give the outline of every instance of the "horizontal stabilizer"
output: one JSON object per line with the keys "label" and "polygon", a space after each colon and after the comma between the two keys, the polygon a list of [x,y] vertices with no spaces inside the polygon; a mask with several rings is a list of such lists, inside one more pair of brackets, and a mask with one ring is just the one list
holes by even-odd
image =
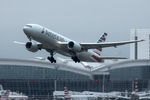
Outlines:
{"label": "horizontal stabilizer", "polygon": [[107,60],[111,59],[109,60],[118,59],[129,59],[125,57],[99,57],[99,59]]}

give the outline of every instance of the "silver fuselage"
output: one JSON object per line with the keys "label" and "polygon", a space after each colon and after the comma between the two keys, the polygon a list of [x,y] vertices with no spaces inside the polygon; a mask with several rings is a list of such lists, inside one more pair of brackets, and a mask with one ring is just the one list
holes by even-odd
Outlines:
{"label": "silver fuselage", "polygon": [[[70,56],[75,56],[73,52],[66,47],[61,47],[58,42],[66,42],[75,41],[73,40],[72,40],[62,35],[52,31],[47,28],[44,27],[36,24],[27,24],[23,29],[25,34],[33,40],[34,40],[42,44],[44,49],[48,50],[46,51],[52,50],[56,52],[57,53],[61,54],[65,56],[72,57]],[[97,54],[92,51],[94,50],[88,50],[86,51],[76,52],[76,56],[81,60],[79,61],[93,62],[97,62],[97,59],[96,61],[95,57],[99,57],[101,55],[97,55]]]}

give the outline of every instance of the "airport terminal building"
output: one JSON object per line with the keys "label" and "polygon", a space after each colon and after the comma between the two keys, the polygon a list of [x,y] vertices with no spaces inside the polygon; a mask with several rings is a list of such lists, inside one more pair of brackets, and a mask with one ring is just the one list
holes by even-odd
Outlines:
{"label": "airport terminal building", "polygon": [[59,91],[63,91],[64,87],[68,87],[69,90],[76,91],[95,91],[99,92],[122,91],[131,91],[135,90],[135,84],[138,89],[138,91],[149,90],[150,88],[150,61],[148,60],[131,60],[121,61],[110,63],[105,63],[90,69],[84,67],[80,64],[76,64],[71,62],[62,62],[55,64],[51,64],[50,62],[38,60],[34,60],[16,59],[12,59],[0,58],[0,84],[2,84],[4,88],[4,89],[21,92],[27,95],[32,98],[52,98],[52,94],[55,90]]}

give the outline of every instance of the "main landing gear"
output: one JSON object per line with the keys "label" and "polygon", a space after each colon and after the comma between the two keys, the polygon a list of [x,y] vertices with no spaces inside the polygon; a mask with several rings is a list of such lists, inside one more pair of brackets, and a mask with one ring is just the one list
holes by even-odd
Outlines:
{"label": "main landing gear", "polygon": [[56,59],[55,61],[54,57],[47,57],[48,60],[52,63],[56,63]]}
{"label": "main landing gear", "polygon": [[80,61],[81,60],[76,57],[78,56],[74,56],[70,58],[76,63],[78,62],[79,64]]}
{"label": "main landing gear", "polygon": [[56,61],[53,56],[53,51],[50,52],[51,57],[47,57],[48,60],[52,63],[56,63]]}

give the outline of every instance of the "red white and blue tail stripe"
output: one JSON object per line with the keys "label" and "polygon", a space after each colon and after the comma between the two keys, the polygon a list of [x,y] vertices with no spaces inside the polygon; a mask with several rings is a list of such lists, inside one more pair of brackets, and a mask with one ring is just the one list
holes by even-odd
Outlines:
{"label": "red white and blue tail stripe", "polygon": [[70,99],[71,97],[71,95],[70,95],[68,90],[67,87],[64,87],[64,96],[66,99]]}
{"label": "red white and blue tail stripe", "polygon": [[[101,56],[102,48],[98,48],[100,49],[95,49],[92,51],[96,54],[92,56],[96,61],[98,60],[95,56],[95,55],[99,57]],[[104,33],[99,39],[97,42],[98,43],[105,42],[106,41],[106,37],[109,35],[106,33]]]}
{"label": "red white and blue tail stripe", "polygon": [[67,87],[64,87],[64,95],[68,95],[69,93]]}
{"label": "red white and blue tail stripe", "polygon": [[[98,43],[105,42],[106,41],[106,37],[109,35],[106,33],[104,33],[97,42]],[[102,48],[96,49],[98,50],[98,52],[102,52]]]}
{"label": "red white and blue tail stripe", "polygon": [[106,33],[104,33],[97,42],[98,43],[105,42],[106,40],[106,38],[108,34]]}

